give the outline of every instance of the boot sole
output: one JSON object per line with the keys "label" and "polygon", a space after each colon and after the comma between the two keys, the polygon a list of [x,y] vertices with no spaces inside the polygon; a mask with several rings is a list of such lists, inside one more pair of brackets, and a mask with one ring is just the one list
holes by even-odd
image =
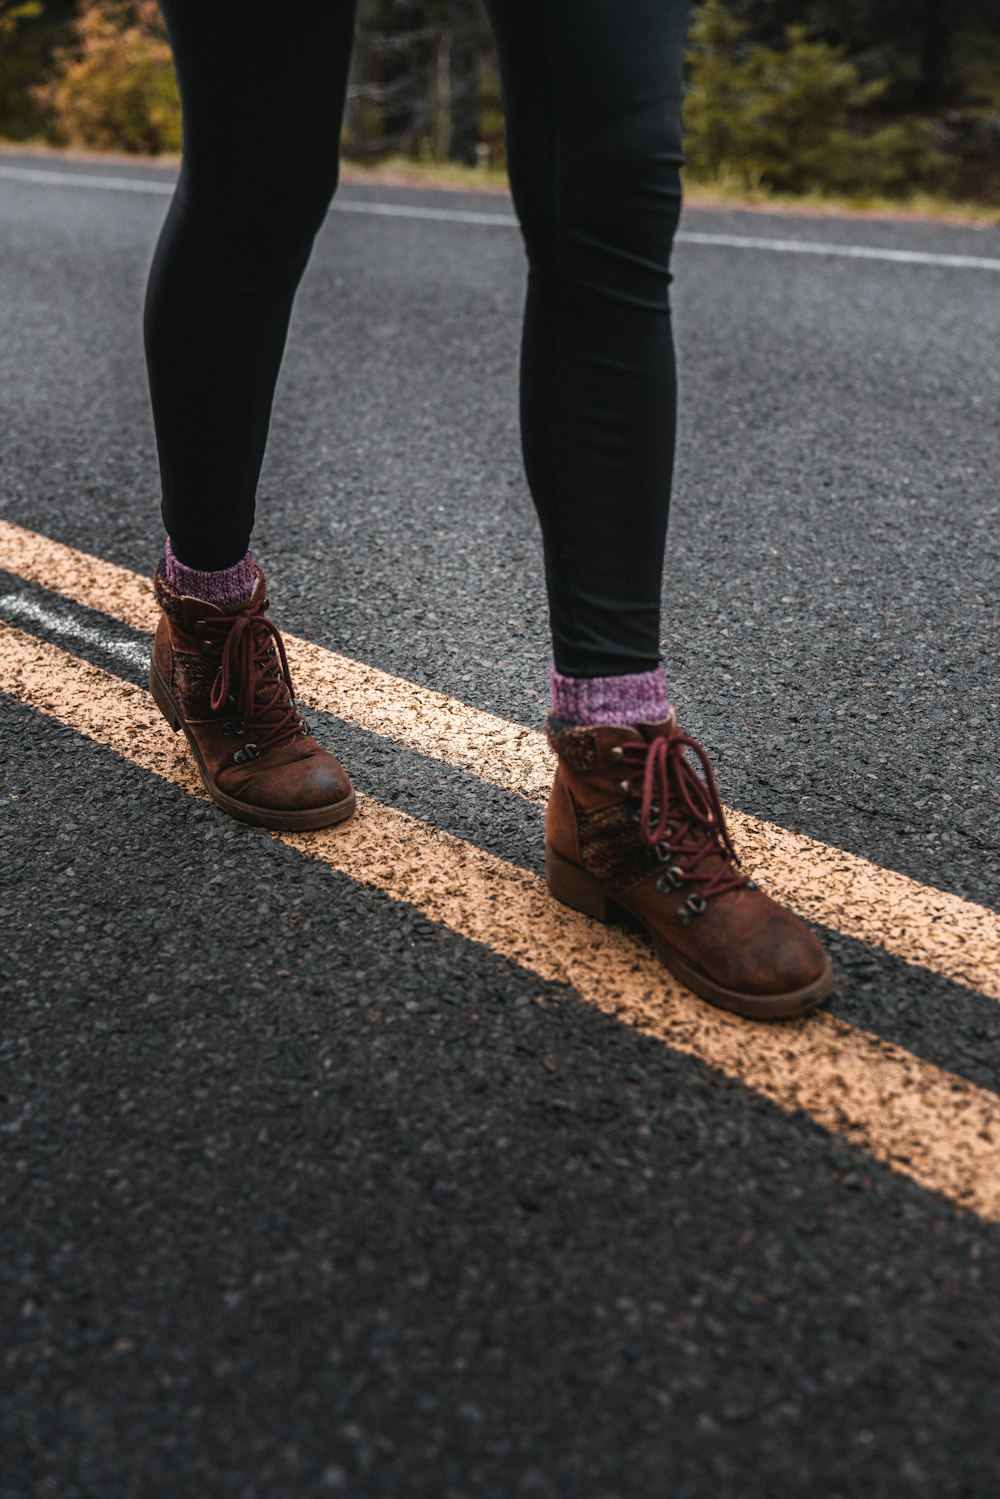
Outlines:
{"label": "boot sole", "polygon": [[748,1018],[764,1019],[796,1017],[812,1011],[827,999],[834,988],[835,978],[829,958],[823,971],[812,983],[800,989],[779,994],[758,994],[731,990],[719,984],[693,964],[657,933],[624,901],[608,896],[600,882],[585,870],[546,847],[546,883],[551,894],[563,904],[608,925],[618,915],[633,925],[638,924],[647,936],[667,969],[692,992],[716,1006]]}
{"label": "boot sole", "polygon": [[194,756],[202,783],[215,803],[232,817],[248,824],[281,831],[307,831],[334,825],[348,819],[356,811],[356,794],[351,786],[348,796],[333,804],[298,811],[262,808],[229,796],[215,784],[203,760],[195,738],[188,729],[178,705],[155,663],[151,660],[149,674],[149,688],[156,705],[174,732],[183,731]]}

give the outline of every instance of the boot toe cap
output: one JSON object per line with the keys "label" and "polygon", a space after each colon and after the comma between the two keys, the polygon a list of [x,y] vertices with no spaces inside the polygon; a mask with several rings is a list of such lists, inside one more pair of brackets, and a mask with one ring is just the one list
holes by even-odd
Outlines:
{"label": "boot toe cap", "polygon": [[750,929],[742,933],[741,940],[721,953],[719,981],[745,993],[764,996],[790,994],[806,990],[819,983],[831,972],[829,958],[815,935],[800,919],[765,896],[767,907]]}
{"label": "boot toe cap", "polygon": [[277,810],[310,810],[338,803],[350,795],[351,787],[346,772],[339,766],[332,755],[316,755],[297,763],[293,774],[287,774],[272,788],[270,804]]}
{"label": "boot toe cap", "polygon": [[220,784],[227,794],[262,810],[278,812],[306,812],[342,803],[352,795],[352,788],[347,772],[333,754],[317,746],[313,751],[281,763],[269,762],[266,756],[220,778]]}

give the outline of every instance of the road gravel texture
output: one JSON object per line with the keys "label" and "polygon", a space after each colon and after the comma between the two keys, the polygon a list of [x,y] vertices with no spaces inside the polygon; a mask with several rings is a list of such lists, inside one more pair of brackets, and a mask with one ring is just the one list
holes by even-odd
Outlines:
{"label": "road gravel texture", "polygon": [[[1000,1490],[1000,1227],[888,1168],[847,1135],[818,1125],[400,902],[226,816],[12,695],[0,695],[2,1313],[0,1499],[325,1499],[661,1499],[993,1499]],[[676,248],[674,303],[682,383],[679,454],[664,593],[664,658],[683,723],[713,754],[726,804],[995,911],[1000,909],[997,617],[1000,271],[687,242]],[[516,227],[373,212],[376,207],[510,215],[504,197],[349,183],[319,236],[296,303],[260,487],[255,545],[284,631],[535,731],[546,707],[548,651],[538,536],[518,453],[516,375],[524,265]],[[0,519],[148,576],[163,542],[139,316],[147,271],[168,195],[18,178],[25,169],[170,185],[169,170],[0,153]],[[840,973],[831,1015],[995,1095],[1000,1021],[997,999],[831,927],[823,931]],[[367,795],[537,875],[543,802],[381,734],[321,713],[309,715]],[[998,259],[1000,231],[939,224],[724,211],[686,211],[687,232]],[[16,574],[0,572],[0,618],[141,686],[147,635]]]}

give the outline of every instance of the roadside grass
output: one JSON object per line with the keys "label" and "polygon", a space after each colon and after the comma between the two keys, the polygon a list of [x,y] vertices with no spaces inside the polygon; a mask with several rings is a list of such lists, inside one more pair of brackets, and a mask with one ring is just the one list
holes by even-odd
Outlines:
{"label": "roadside grass", "polygon": [[[926,192],[915,192],[902,199],[871,195],[781,194],[765,189],[747,189],[745,185],[698,179],[685,172],[685,200],[691,207],[749,207],[761,210],[901,218],[929,218],[983,226],[1000,225],[1000,201],[994,204],[954,199]],[[345,161],[342,167],[342,180],[381,181],[388,185],[406,185],[502,192],[509,190],[504,167],[464,167],[459,165],[419,162],[403,157],[391,157],[371,166]]]}
{"label": "roadside grass", "polygon": [[778,212],[916,220],[930,219],[985,228],[1000,225],[1000,202],[992,204],[956,199],[923,191],[915,191],[903,198],[892,198],[869,194],[841,195],[813,193],[791,195],[703,181],[685,176],[685,201],[692,207],[726,206]]}
{"label": "roadside grass", "polygon": [[[920,191],[899,199],[873,195],[783,194],[764,189],[748,189],[744,184],[699,180],[685,173],[685,202],[693,208],[727,207],[800,214],[931,220],[984,227],[1000,226],[1000,205],[957,199]],[[341,169],[341,181],[507,194],[508,185],[505,167],[497,166],[467,167],[457,164],[419,161],[394,155],[372,164],[344,159]],[[180,156],[171,152],[151,157],[128,153],[95,152],[81,148],[57,148],[42,140],[12,140],[0,136],[0,151],[27,152],[70,159],[179,167]]]}

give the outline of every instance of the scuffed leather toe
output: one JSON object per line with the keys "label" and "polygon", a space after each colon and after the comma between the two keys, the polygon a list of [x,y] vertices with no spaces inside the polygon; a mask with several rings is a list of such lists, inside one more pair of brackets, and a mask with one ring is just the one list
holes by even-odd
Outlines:
{"label": "scuffed leather toe", "polygon": [[219,787],[228,795],[256,807],[276,811],[304,811],[332,805],[349,797],[352,789],[348,774],[335,756],[309,737],[303,736],[299,742],[270,751],[248,764],[229,767],[218,776]]}
{"label": "scuffed leather toe", "polygon": [[[795,915],[761,892],[740,892],[719,901],[713,925],[727,933],[717,944],[702,942],[691,955],[720,985],[752,994],[775,995],[802,990],[816,982],[828,968],[828,957],[815,936]],[[731,920],[726,922],[726,904],[748,907],[745,914],[733,910]]]}

